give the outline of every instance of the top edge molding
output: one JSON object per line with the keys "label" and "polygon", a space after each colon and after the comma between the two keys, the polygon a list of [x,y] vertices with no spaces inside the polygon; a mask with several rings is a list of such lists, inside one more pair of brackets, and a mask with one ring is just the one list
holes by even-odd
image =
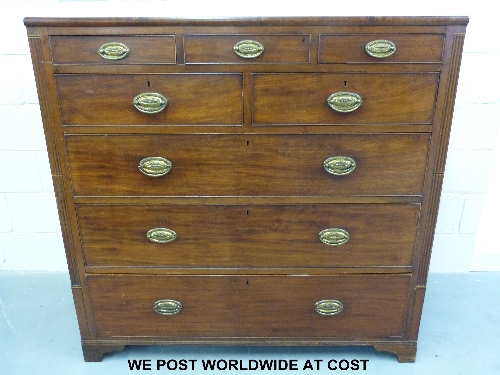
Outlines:
{"label": "top edge molding", "polygon": [[452,17],[434,16],[430,17],[398,16],[385,17],[379,16],[371,17],[273,17],[243,18],[239,17],[229,18],[200,19],[172,18],[145,18],[141,17],[129,18],[95,18],[91,17],[85,18],[46,18],[30,17],[24,18],[24,25],[32,27],[42,26],[47,27],[103,27],[126,26],[230,26],[235,24],[253,26],[265,25],[282,26],[401,26],[429,26],[468,25],[469,17]]}

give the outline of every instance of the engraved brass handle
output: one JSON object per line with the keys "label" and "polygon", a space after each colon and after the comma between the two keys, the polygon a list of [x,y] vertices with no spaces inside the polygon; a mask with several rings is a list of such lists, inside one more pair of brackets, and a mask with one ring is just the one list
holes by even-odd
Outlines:
{"label": "engraved brass handle", "polygon": [[356,167],[356,162],[352,158],[345,156],[336,156],[328,158],[324,162],[324,169],[329,173],[333,175],[339,176],[346,175],[354,171]]}
{"label": "engraved brass handle", "polygon": [[133,104],[138,111],[148,114],[155,114],[160,112],[164,110],[167,106],[168,102],[167,98],[162,95],[158,93],[142,93],[133,98]]}
{"label": "engraved brass handle", "polygon": [[154,303],[153,306],[153,310],[157,313],[163,315],[174,315],[180,312],[182,308],[182,304],[179,302],[175,300],[169,299],[162,299],[164,300],[159,300]]}
{"label": "engraved brass handle", "polygon": [[128,47],[124,44],[117,42],[111,42],[102,45],[98,51],[99,55],[105,59],[110,60],[119,60],[123,59],[128,56],[130,51]]}
{"label": "engraved brass handle", "polygon": [[141,160],[138,167],[141,172],[146,175],[152,177],[159,177],[169,173],[172,168],[172,163],[168,159],[161,157],[148,157]]}
{"label": "engraved brass handle", "polygon": [[322,315],[336,315],[342,312],[343,308],[343,304],[340,301],[336,300],[320,300],[322,301],[318,301],[315,305],[315,308],[316,312]]}
{"label": "engraved brass handle", "polygon": [[172,230],[167,228],[156,228],[149,230],[146,235],[146,236],[151,242],[160,243],[169,243],[174,241],[177,237],[176,233]]}
{"label": "engraved brass handle", "polygon": [[375,58],[385,58],[390,56],[395,53],[396,47],[394,43],[388,40],[375,40],[366,44],[365,49],[366,53],[371,56]]}
{"label": "engraved brass handle", "polygon": [[243,58],[255,58],[261,55],[264,51],[264,46],[260,43],[256,41],[250,40],[244,40],[235,44],[233,48],[235,54]]}
{"label": "engraved brass handle", "polygon": [[334,246],[339,246],[345,244],[350,239],[349,234],[346,230],[338,228],[329,228],[324,230],[319,233],[319,238],[321,242],[327,245]]}
{"label": "engraved brass handle", "polygon": [[328,105],[335,111],[345,113],[352,112],[359,108],[362,104],[362,100],[361,96],[355,93],[349,92],[339,92],[331,94],[327,100]]}

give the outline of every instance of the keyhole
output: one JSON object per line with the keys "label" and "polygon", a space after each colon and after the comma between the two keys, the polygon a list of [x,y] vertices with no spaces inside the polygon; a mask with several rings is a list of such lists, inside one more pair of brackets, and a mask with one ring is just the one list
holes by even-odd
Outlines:
{"label": "keyhole", "polygon": [[246,215],[249,216],[249,210],[246,210]]}
{"label": "keyhole", "polygon": [[150,81],[148,81],[147,83],[148,85],[148,89],[150,86]]}
{"label": "keyhole", "polygon": [[247,139],[246,144],[247,148],[249,145],[249,141]]}
{"label": "keyhole", "polygon": [[346,89],[347,85],[347,81],[344,81],[344,86]]}
{"label": "keyhole", "polygon": [[246,286],[249,286],[249,280],[246,280]]}

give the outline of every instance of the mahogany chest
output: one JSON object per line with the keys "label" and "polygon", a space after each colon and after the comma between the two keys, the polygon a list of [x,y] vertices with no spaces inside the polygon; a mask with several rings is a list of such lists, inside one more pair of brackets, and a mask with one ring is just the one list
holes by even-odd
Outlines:
{"label": "mahogany chest", "polygon": [[124,345],[183,344],[238,345],[367,345],[396,354],[400,362],[415,361],[417,338],[442,181],[467,17],[326,17],[322,18],[272,18],[205,20],[117,18],[62,19],[26,18],[26,23],[85,361],[100,361],[105,352],[123,349]]}

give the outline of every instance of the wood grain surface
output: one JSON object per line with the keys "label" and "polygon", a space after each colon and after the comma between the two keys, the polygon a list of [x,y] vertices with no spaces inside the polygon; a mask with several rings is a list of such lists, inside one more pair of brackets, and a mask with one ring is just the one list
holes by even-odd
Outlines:
{"label": "wood grain surface", "polygon": [[[56,75],[63,125],[83,125],[87,124],[100,125],[166,124],[187,125],[242,125],[242,78],[241,74],[146,74],[142,75]],[[139,111],[134,107],[133,100],[135,96],[147,92],[159,93],[167,98],[168,104],[165,110],[156,114],[146,114]]]}
{"label": "wood grain surface", "polygon": [[[92,266],[179,267],[326,267],[409,266],[412,260],[420,208],[419,204],[370,205],[366,204],[333,204],[329,205],[260,205],[176,206],[82,205],[77,208],[86,264]],[[340,228],[346,230],[350,237],[347,243],[337,246],[326,245],[319,240],[318,232],[330,228]],[[170,243],[153,243],[146,238],[146,233],[152,228],[167,228],[175,231],[177,239]]]}
{"label": "wood grain surface", "polygon": [[[408,35],[394,34],[367,34],[357,35],[341,34],[333,35],[323,34],[319,36],[319,63],[378,63],[382,64],[387,63],[407,63],[440,62],[442,58],[444,42],[444,35],[406,34]],[[396,47],[396,51],[390,56],[383,58],[375,58],[368,55],[365,50],[366,44],[375,40],[387,40],[393,42]]]}
{"label": "wood grain surface", "polygon": [[[281,63],[309,63],[309,57],[310,35],[257,35],[240,34],[236,35],[184,35],[184,42],[185,64],[192,64],[203,63],[242,64]],[[264,52],[259,56],[255,58],[243,58],[235,54],[233,50],[234,44],[244,40],[249,40],[256,41],[262,44],[264,48]]]}
{"label": "wood grain surface", "polygon": [[[87,278],[89,284],[92,307],[95,312],[95,323],[98,337],[148,336],[163,337],[299,337],[372,338],[394,338],[402,335],[403,319],[408,291],[410,275],[341,276],[307,277],[301,276],[147,276],[88,276]],[[183,308],[178,314],[169,316],[160,315],[152,309],[153,304],[159,299],[172,299],[181,302]],[[326,299],[340,300],[344,307],[340,314],[331,316],[319,315],[314,308],[315,303]]]}
{"label": "wood grain surface", "polygon": [[[107,64],[112,65],[145,64],[175,64],[176,60],[175,47],[175,38],[173,35],[151,36],[117,36],[112,35],[108,36],[54,36],[50,38],[54,64]],[[123,59],[117,60],[107,60],[99,55],[98,51],[101,46],[111,42],[116,42],[124,44],[128,47],[130,51],[128,56]]]}
{"label": "wood grain surface", "polygon": [[[253,124],[259,125],[308,124],[312,125],[343,124],[395,123],[431,123],[433,117],[436,91],[439,78],[438,74],[344,74],[253,74]],[[326,103],[330,95],[338,92],[352,92],[361,96],[363,102],[359,108],[353,112],[347,113],[340,113],[333,110]]]}
{"label": "wood grain surface", "polygon": [[[96,136],[67,136],[66,140],[74,190],[77,196],[115,196],[119,195],[150,196],[273,196],[305,195],[309,196],[350,195],[421,195],[429,142],[428,134],[342,135],[221,135]],[[139,161],[149,156],[160,156],[172,161],[172,169],[167,175],[157,178],[148,177],[138,170]],[[327,158],[340,155],[352,157],[356,162],[356,169],[348,175],[334,176],[325,171],[323,164]]]}

